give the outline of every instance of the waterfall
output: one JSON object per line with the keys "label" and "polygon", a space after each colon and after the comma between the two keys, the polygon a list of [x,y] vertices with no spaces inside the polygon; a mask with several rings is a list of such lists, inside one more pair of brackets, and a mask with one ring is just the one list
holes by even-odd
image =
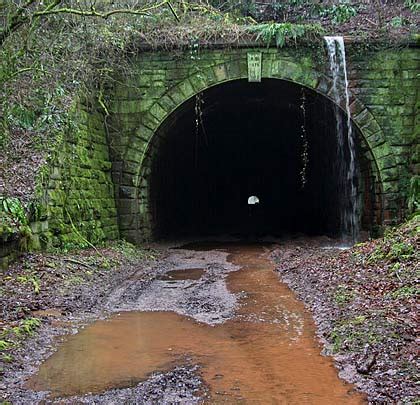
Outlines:
{"label": "waterfall", "polygon": [[[333,80],[333,85],[331,91],[331,95],[335,103],[334,110],[335,108],[336,129],[338,145],[338,170],[340,178],[340,213],[341,231],[343,237],[351,238],[352,242],[356,241],[359,231],[357,199],[356,174],[355,149],[354,138],[351,121],[351,116],[349,104],[349,96],[346,63],[345,47],[343,37],[339,36],[328,37],[324,37],[328,50],[330,66],[330,70]],[[345,99],[345,105],[347,117],[347,122],[345,127],[344,125],[339,106],[342,105],[343,96]]]}

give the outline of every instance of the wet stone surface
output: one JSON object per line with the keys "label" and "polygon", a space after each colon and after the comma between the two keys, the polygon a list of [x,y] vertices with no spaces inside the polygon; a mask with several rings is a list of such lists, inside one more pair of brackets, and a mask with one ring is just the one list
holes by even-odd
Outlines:
{"label": "wet stone surface", "polygon": [[[226,261],[228,254],[220,251],[210,251],[206,252],[185,250],[175,250],[167,259],[162,273],[145,288],[143,280],[132,279],[116,292],[111,299],[113,312],[124,311],[172,311],[178,314],[191,317],[197,321],[212,324],[221,323],[233,316],[235,308],[238,302],[238,295],[233,294],[228,290],[225,279],[229,273],[240,268]],[[165,280],[168,276],[172,277],[179,272],[185,276],[186,272],[197,276],[197,269],[203,269],[202,274],[199,278],[181,277],[177,280]]]}
{"label": "wet stone surface", "polygon": [[[321,348],[315,338],[315,328],[311,317],[287,287],[279,281],[265,245],[239,244],[206,246],[203,251],[197,246],[174,250],[153,269],[155,277],[148,279],[139,273],[134,273],[111,293],[102,308],[107,316],[64,338],[60,345],[50,344],[57,351],[38,367],[27,368],[25,373],[15,374],[15,390],[8,396],[15,404],[38,403],[41,399],[48,403],[187,403],[267,403],[360,404],[365,399],[339,379],[331,360],[320,355]],[[99,313],[89,319],[98,319]],[[52,351],[46,351],[43,359]]]}
{"label": "wet stone surface", "polygon": [[112,389],[102,394],[94,395],[86,395],[77,397],[60,399],[60,403],[65,404],[73,404],[76,402],[82,404],[131,404],[135,403],[148,405],[157,404],[196,404],[201,403],[206,393],[199,375],[199,366],[184,365],[186,366],[178,366],[172,371],[165,373],[155,373],[145,381],[132,388],[124,389]]}

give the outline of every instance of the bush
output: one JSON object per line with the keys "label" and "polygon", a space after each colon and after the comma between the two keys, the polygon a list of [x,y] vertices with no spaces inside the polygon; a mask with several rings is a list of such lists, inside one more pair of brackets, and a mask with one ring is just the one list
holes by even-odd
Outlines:
{"label": "bush", "polygon": [[340,24],[344,23],[348,21],[357,14],[357,10],[352,6],[348,4],[340,4],[338,5],[334,5],[325,9],[321,11],[320,15],[326,17],[330,18],[334,24]]}

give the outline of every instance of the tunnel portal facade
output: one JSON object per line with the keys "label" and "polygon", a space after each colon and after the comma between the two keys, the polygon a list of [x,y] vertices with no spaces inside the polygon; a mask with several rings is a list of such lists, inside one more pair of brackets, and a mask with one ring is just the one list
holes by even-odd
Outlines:
{"label": "tunnel portal facade", "polygon": [[[340,233],[342,208],[346,201],[337,167],[337,117],[347,124],[346,105],[333,103],[333,84],[325,43],[320,39],[318,44],[300,44],[279,49],[247,45],[221,44],[204,49],[145,50],[141,53],[129,55],[124,76],[115,77],[99,94],[80,94],[80,99],[71,112],[71,124],[53,149],[36,183],[37,196],[30,211],[31,249],[92,244],[120,238],[136,243],[162,237],[211,234],[275,234],[300,233],[335,236]],[[356,167],[353,176],[357,190],[357,220],[362,229],[374,234],[384,225],[399,223],[419,205],[420,164],[419,125],[419,63],[418,43],[405,43],[398,47],[380,44],[368,48],[357,41],[346,44],[351,124],[355,138]],[[19,235],[10,239],[7,233],[0,252],[2,267],[13,260],[18,250]],[[260,201],[256,207],[248,207],[247,199],[255,195]]]}
{"label": "tunnel portal facade", "polygon": [[[327,58],[321,63],[319,53],[304,53],[291,49],[244,49],[204,50],[193,61],[189,52],[171,53],[147,53],[138,58],[136,73],[128,79],[120,81],[111,94],[111,112],[107,124],[120,234],[131,241],[136,242],[182,230],[239,231],[241,219],[246,218],[246,199],[250,193],[260,193],[266,208],[262,220],[270,231],[269,224],[297,231],[334,233],[337,228],[336,190],[330,186],[334,181],[334,167],[328,164],[334,149],[334,104],[331,99],[332,79],[328,70]],[[351,119],[357,142],[359,216],[363,229],[372,230],[377,226],[397,220],[402,215],[401,168],[406,162],[404,148],[395,146],[400,126],[389,127],[389,116],[384,120],[383,110],[393,89],[388,87],[389,96],[379,90],[370,92],[364,88],[379,84],[372,74],[378,65],[395,67],[397,60],[393,54],[379,53],[370,58],[353,57],[350,50],[349,65]],[[309,148],[307,193],[299,191],[299,174],[302,170],[302,96],[307,98],[306,114]],[[249,83],[248,55],[251,51],[261,53],[261,83]],[[308,228],[294,229],[293,223],[311,223]],[[338,107],[343,115],[345,110],[345,97]],[[414,125],[410,129],[407,121],[406,132],[414,131]],[[237,174],[235,170],[242,170],[242,177]]]}

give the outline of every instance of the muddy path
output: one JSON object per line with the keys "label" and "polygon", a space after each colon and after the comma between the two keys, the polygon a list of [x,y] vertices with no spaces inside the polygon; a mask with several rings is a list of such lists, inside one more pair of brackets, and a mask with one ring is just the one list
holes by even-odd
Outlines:
{"label": "muddy path", "polygon": [[[365,398],[340,379],[331,359],[320,355],[322,349],[315,336],[315,326],[310,315],[287,287],[280,282],[270,255],[272,248],[269,244],[217,243],[188,245],[180,249],[175,249],[155,267],[155,277],[146,284],[142,272],[135,272],[110,293],[102,309],[107,316],[97,320],[90,318],[90,323],[55,344],[56,351],[28,373],[15,373],[14,391],[9,397],[12,403],[130,403],[199,403],[360,404],[365,402]],[[8,376],[10,383],[14,376]]]}

